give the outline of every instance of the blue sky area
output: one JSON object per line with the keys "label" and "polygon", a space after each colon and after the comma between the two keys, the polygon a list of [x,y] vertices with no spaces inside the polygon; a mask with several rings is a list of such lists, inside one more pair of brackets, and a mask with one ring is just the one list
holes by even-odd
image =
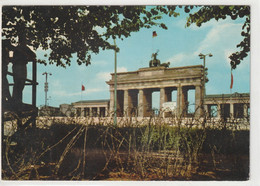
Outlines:
{"label": "blue sky area", "polygon": [[[152,53],[159,49],[158,59],[162,62],[171,62],[170,67],[177,67],[191,65],[202,65],[203,61],[198,57],[199,53],[207,54],[212,53],[213,57],[206,57],[206,66],[208,69],[208,75],[209,81],[206,86],[206,90],[207,94],[223,94],[230,93],[231,70],[228,56],[233,52],[237,51],[236,45],[239,44],[242,38],[240,34],[244,19],[232,20],[228,18],[224,20],[217,21],[213,20],[204,24],[200,27],[193,25],[191,27],[185,28],[187,14],[180,10],[181,15],[176,18],[170,18],[165,16],[162,20],[167,26],[169,30],[164,30],[158,27],[154,27],[150,29],[142,29],[138,32],[132,33],[130,37],[123,40],[117,40],[117,44],[120,49],[118,56],[118,72],[136,71],[140,68],[149,67],[149,62]],[[58,106],[64,103],[70,103],[82,100],[109,99],[109,88],[105,81],[107,81],[111,78],[110,73],[114,73],[114,51],[108,50],[106,51],[101,51],[98,55],[92,54],[92,64],[88,66],[83,65],[79,66],[76,62],[76,58],[72,58],[72,65],[66,68],[58,67],[54,65],[45,65],[38,64],[38,73],[37,77],[39,84],[37,88],[37,106],[44,105],[45,101],[44,85],[45,77],[41,74],[46,71],[53,74],[47,78],[49,82],[48,103],[51,106]],[[249,56],[241,62],[233,72],[234,82],[232,92],[246,93],[250,92],[250,56]],[[24,93],[24,102],[31,103],[31,88],[25,88]],[[38,58],[43,58],[44,52],[40,50],[36,52]],[[152,38],[152,31],[157,31],[157,37]],[[81,92],[81,83],[85,86],[86,90]],[[157,93],[153,99],[157,99],[158,95]],[[154,106],[159,105],[157,102]],[[27,68],[30,69],[30,64]]]}

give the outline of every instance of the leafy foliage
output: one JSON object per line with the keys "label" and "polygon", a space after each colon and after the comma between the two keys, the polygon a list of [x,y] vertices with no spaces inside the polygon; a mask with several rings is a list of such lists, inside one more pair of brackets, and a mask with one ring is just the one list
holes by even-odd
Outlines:
{"label": "leafy foliage", "polygon": [[[167,30],[166,24],[156,22],[161,19],[163,13],[172,16],[179,16],[175,11],[175,6],[159,6],[148,8],[144,6],[3,6],[2,11],[2,37],[6,39],[10,39],[13,44],[17,44],[18,38],[23,37],[27,38],[27,45],[31,46],[35,49],[50,50],[50,53],[48,57],[49,63],[64,67],[71,64],[72,54],[77,53],[77,62],[80,66],[81,64],[90,65],[91,53],[99,53],[100,49],[115,49],[115,46],[109,43],[109,39],[113,39],[118,38],[122,39],[130,36],[132,32],[136,32],[143,28],[150,28],[153,26],[158,26]],[[38,62],[47,63],[43,60],[38,60]]]}
{"label": "leafy foliage", "polygon": [[[202,24],[207,22],[211,20],[212,19],[218,20],[222,19],[226,19],[227,17],[231,17],[232,21],[240,18],[244,18],[245,20],[244,24],[242,27],[241,35],[243,36],[243,40],[236,46],[241,50],[234,53],[230,56],[229,57],[231,61],[230,62],[232,68],[235,69],[246,56],[247,58],[249,51],[250,53],[250,7],[248,6],[198,6],[195,8],[199,8],[199,10],[194,13],[189,14],[186,25],[188,28],[191,24],[195,24],[200,27]],[[187,13],[191,12],[189,11],[194,8],[194,6],[185,6],[184,10]]]}

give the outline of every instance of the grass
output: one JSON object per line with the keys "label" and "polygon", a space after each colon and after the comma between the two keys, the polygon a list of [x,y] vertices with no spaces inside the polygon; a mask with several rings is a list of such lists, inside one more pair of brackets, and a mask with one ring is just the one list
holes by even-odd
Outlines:
{"label": "grass", "polygon": [[120,127],[114,127],[113,124],[98,124],[89,123],[79,124],[72,120],[65,123],[59,122],[53,120],[49,121],[50,125],[46,127],[30,128],[24,131],[19,131],[8,137],[6,137],[2,143],[2,179],[7,180],[122,180],[247,180],[249,177],[249,131],[226,128],[225,125],[219,124],[223,127],[203,127],[187,125],[179,125],[171,126],[162,119],[151,118],[145,123],[141,121],[139,124],[127,121],[122,121]]}

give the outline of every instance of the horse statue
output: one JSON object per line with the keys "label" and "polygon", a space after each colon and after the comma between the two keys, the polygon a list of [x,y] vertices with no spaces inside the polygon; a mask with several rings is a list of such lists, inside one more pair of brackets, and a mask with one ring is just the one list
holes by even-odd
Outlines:
{"label": "horse statue", "polygon": [[160,66],[160,60],[157,59],[157,57],[159,50],[157,50],[157,52],[152,54],[152,58],[151,56],[152,60],[150,60],[149,65],[149,67],[156,67]]}
{"label": "horse statue", "polygon": [[169,68],[170,64],[170,62],[164,63],[161,64],[160,60],[156,58],[158,57],[157,56],[159,51],[158,49],[157,52],[153,53],[151,57],[152,58],[149,62],[149,67],[164,67]]}
{"label": "horse statue", "polygon": [[170,64],[170,62],[166,62],[168,63],[163,63],[159,66],[165,66],[163,67],[169,68]]}

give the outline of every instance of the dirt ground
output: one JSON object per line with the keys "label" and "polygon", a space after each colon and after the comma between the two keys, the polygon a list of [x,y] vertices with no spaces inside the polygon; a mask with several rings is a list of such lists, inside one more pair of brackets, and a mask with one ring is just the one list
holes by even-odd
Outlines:
{"label": "dirt ground", "polygon": [[[47,164],[37,165],[29,167],[28,168],[21,177],[24,177],[24,179],[37,180],[91,180],[124,181],[141,181],[164,180],[170,181],[179,180],[189,180],[193,181],[204,180],[214,180],[218,181],[231,180],[245,180],[249,179],[249,161],[248,157],[244,156],[240,156],[232,155],[228,156],[218,155],[215,156],[215,161],[213,162],[210,154],[200,156],[200,164],[195,166],[187,172],[187,166],[179,167],[180,171],[177,173],[171,173],[165,174],[165,170],[159,168],[155,166],[153,167],[146,168],[143,175],[142,175],[136,171],[135,172],[133,167],[125,167],[118,171],[118,164],[111,162],[111,165],[104,169],[106,162],[105,157],[98,151],[91,153],[91,159],[90,156],[87,157],[86,168],[84,171],[84,175],[80,174],[74,174],[73,170],[79,171],[83,170],[78,167],[78,170],[73,169],[79,165],[77,161],[73,162],[71,161],[72,156],[70,154],[65,161],[67,162],[62,165],[61,170],[58,175],[54,175],[53,173],[56,164],[51,162]],[[234,164],[235,161],[239,161],[239,163]],[[70,160],[70,162],[66,161]]]}

